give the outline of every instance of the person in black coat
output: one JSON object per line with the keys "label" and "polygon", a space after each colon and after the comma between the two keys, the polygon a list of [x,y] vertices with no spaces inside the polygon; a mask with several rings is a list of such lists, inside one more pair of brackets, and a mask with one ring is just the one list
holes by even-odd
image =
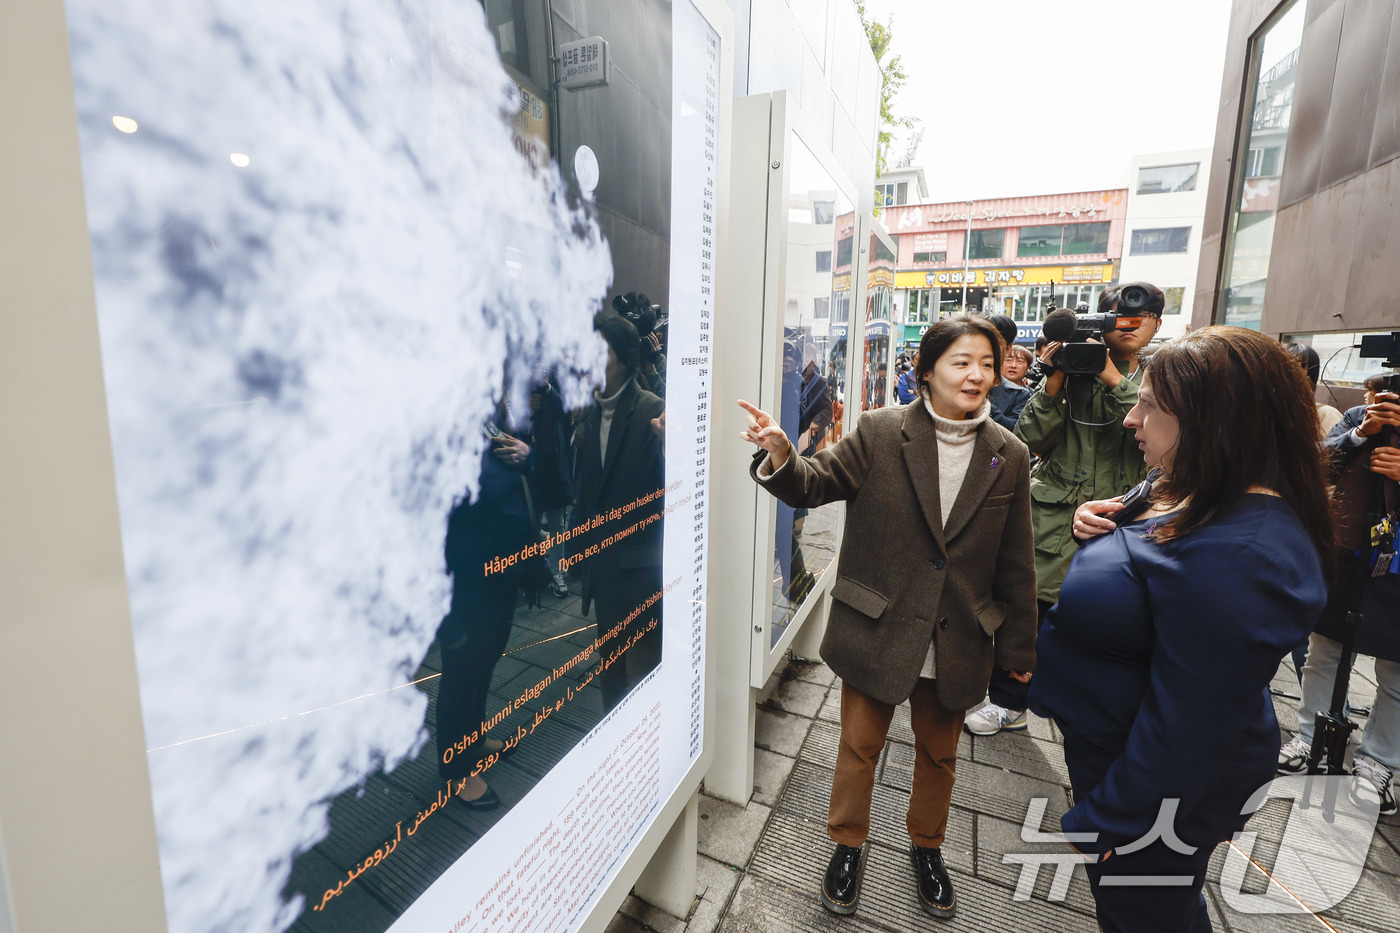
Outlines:
{"label": "person in black coat", "polygon": [[[664,400],[637,385],[640,356],[637,330],[618,314],[602,314],[594,324],[609,345],[605,385],[576,428],[579,491],[570,524],[577,528],[601,515],[601,523],[584,536],[572,538],[568,551],[580,555],[588,546],[598,546],[598,552],[577,564],[583,580],[583,612],[596,608],[597,637],[604,640],[596,663],[607,664],[602,676],[603,708],[610,710],[661,661],[662,600],[658,599],[629,622],[628,617],[662,589],[663,520],[653,520],[610,544],[607,540],[664,511],[665,454],[664,435]],[[655,498],[612,519],[608,515],[654,493]]]}
{"label": "person in black coat", "polygon": [[525,565],[519,562],[496,573],[490,567],[495,559],[517,554],[536,537],[524,481],[535,461],[530,445],[502,429],[509,426],[504,404],[486,428],[491,443],[482,460],[477,497],[469,501],[465,498],[450,512],[444,546],[446,566],[453,579],[452,601],[436,635],[441,649],[442,673],[438,686],[435,735],[440,776],[458,786],[457,797],[471,809],[490,810],[500,803],[478,764],[489,755],[503,751],[504,743],[481,732],[492,675],[509,639],[518,591],[524,580]]}
{"label": "person in black coat", "polygon": [[[1384,389],[1384,376],[1367,381],[1367,404],[1349,409],[1324,441],[1337,481],[1334,502],[1339,560],[1346,565],[1363,558],[1371,569],[1362,585],[1359,606],[1363,621],[1355,634],[1354,651],[1375,658],[1378,692],[1354,757],[1354,773],[1369,782],[1370,790],[1379,800],[1381,815],[1394,814],[1398,808],[1392,781],[1395,770],[1400,767],[1400,557],[1393,558],[1386,567],[1375,568],[1379,550],[1371,547],[1368,513],[1378,477],[1386,510],[1395,510],[1400,500],[1400,400]],[[1355,566],[1352,573],[1342,573],[1319,623],[1309,640],[1306,661],[1300,670],[1302,694],[1298,709],[1299,732],[1279,750],[1278,768],[1283,774],[1304,772],[1315,733],[1316,714],[1329,708],[1346,632],[1345,616],[1355,594]]]}
{"label": "person in black coat", "polygon": [[[534,509],[539,515],[547,533],[557,539],[566,526],[568,508],[572,503],[571,446],[572,428],[561,397],[551,380],[544,378],[531,392],[532,421],[530,439],[535,458],[535,467],[528,476]],[[549,549],[544,560],[550,576],[549,586],[555,597],[566,598],[569,594],[566,576],[559,568],[559,560],[567,554],[566,545],[562,541]]]}
{"label": "person in black coat", "polygon": [[[991,418],[1008,429],[1014,431],[1021,412],[1033,394],[1031,390],[1012,382],[999,373],[997,382],[990,391],[988,397],[992,407]],[[1017,331],[1015,323],[1007,316],[998,314],[987,317],[1003,339],[1003,352],[1007,351],[1014,343]]]}

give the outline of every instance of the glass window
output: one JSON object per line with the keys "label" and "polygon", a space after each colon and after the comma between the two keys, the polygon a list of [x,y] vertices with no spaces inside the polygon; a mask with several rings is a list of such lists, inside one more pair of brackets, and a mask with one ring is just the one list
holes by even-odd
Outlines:
{"label": "glass window", "polygon": [[1133,230],[1131,237],[1130,255],[1141,255],[1171,253],[1184,253],[1188,251],[1190,227]]}
{"label": "glass window", "polygon": [[1172,165],[1140,168],[1136,194],[1147,194],[1195,191],[1199,168],[1199,163]]}
{"label": "glass window", "polygon": [[935,315],[937,289],[918,289],[909,291],[908,296],[906,323],[915,324],[930,323]]}
{"label": "glass window", "polygon": [[1182,310],[1184,291],[1184,287],[1167,287],[1163,289],[1165,297],[1165,302],[1163,315],[1180,314]]}
{"label": "glass window", "polygon": [[1055,256],[1061,254],[1061,246],[1063,225],[1023,227],[1019,229],[1017,257]]}
{"label": "glass window", "polygon": [[1063,255],[1090,254],[1106,254],[1108,250],[1109,222],[1098,222],[1097,223],[1069,224],[1064,227]]}
{"label": "glass window", "polygon": [[[897,256],[888,248],[884,242],[877,237],[873,238],[873,262],[897,263]],[[897,238],[893,238],[897,242]]]}
{"label": "glass window", "polygon": [[900,182],[897,187],[896,200],[896,204],[901,205],[907,204],[908,182]]}
{"label": "glass window", "polygon": [[529,74],[529,57],[524,0],[484,0],[487,22],[498,47],[502,61],[521,72]]}
{"label": "glass window", "polygon": [[1376,335],[1378,332],[1336,332],[1308,335],[1299,334],[1284,336],[1281,341],[1284,345],[1294,342],[1311,347],[1319,356],[1321,363],[1320,383],[1360,388],[1366,379],[1373,375],[1390,371],[1383,365],[1384,359],[1360,357],[1359,348],[1362,337]]}
{"label": "glass window", "polygon": [[1003,249],[1005,229],[994,229],[990,230],[971,230],[970,248],[968,258],[975,259],[1001,258],[1003,254]]}
{"label": "glass window", "polygon": [[[1232,198],[1234,209],[1226,232],[1225,261],[1215,319],[1220,322],[1256,329],[1260,327],[1278,194],[1278,178],[1284,169],[1283,158],[1291,121],[1291,112],[1304,22],[1305,4],[1295,1],[1256,38],[1251,53],[1251,100],[1246,111],[1252,117],[1243,128],[1236,149],[1236,164],[1244,167],[1235,179]],[[1245,179],[1262,179],[1245,184]]]}
{"label": "glass window", "polygon": [[919,252],[913,254],[913,262],[942,262],[946,261],[946,251],[940,251],[936,252]]}
{"label": "glass window", "polygon": [[1248,155],[1246,173],[1248,178],[1269,177],[1275,177],[1281,175],[1281,166],[1284,149],[1281,145],[1264,148],[1250,148]]}
{"label": "glass window", "polygon": [[[835,217],[852,218],[853,209],[821,162],[801,140],[792,136],[792,148],[787,167],[789,175],[785,301],[781,374],[774,414],[801,454],[807,455],[835,442],[834,403],[841,388],[841,353],[831,327],[833,299],[849,301],[849,291],[835,292],[837,285],[848,283],[849,275],[838,282],[831,269],[832,252],[836,253],[837,264],[850,265],[852,237],[839,240]],[[802,605],[809,599],[815,583],[836,554],[838,510],[833,505],[811,510],[804,515],[779,502],[771,553],[776,569],[771,586],[770,649],[779,642]]]}
{"label": "glass window", "polygon": [[833,316],[830,320],[834,323],[845,323],[849,321],[850,304],[851,300],[849,291],[835,292],[833,307]]}
{"label": "glass window", "polygon": [[939,311],[940,318],[957,315],[962,312],[961,287],[956,288],[946,288],[938,290],[940,294]]}

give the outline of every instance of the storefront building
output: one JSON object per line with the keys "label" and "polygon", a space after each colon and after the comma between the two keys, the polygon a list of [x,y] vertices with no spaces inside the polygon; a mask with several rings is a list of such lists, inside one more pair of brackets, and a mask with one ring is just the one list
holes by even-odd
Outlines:
{"label": "storefront building", "polygon": [[1124,188],[1073,193],[964,202],[886,207],[881,220],[899,244],[893,300],[905,347],[917,343],[930,323],[963,309],[1005,314],[1018,323],[1019,342],[1033,342],[1050,307],[1095,306],[1104,288],[1117,281],[1117,269],[1122,253],[1128,194]]}
{"label": "storefront building", "polygon": [[[1205,219],[1192,325],[1233,324],[1313,346],[1323,361],[1323,380],[1336,386],[1337,404],[1355,404],[1363,378],[1382,369],[1383,360],[1361,358],[1356,348],[1361,334],[1392,331],[1400,326],[1395,301],[1400,282],[1395,244],[1400,241],[1400,214],[1394,208],[1394,194],[1400,184],[1400,2],[1345,0],[1234,1],[1216,134]],[[1333,401],[1324,387],[1319,398]]]}
{"label": "storefront building", "polygon": [[1206,194],[1203,166],[1207,171],[1211,158],[1209,148],[1135,155],[1129,166],[1129,198],[1123,260],[1119,270],[1121,282],[1147,281],[1163,289],[1165,301],[1162,322],[1155,339],[1164,341],[1184,334],[1189,324],[1198,268]]}

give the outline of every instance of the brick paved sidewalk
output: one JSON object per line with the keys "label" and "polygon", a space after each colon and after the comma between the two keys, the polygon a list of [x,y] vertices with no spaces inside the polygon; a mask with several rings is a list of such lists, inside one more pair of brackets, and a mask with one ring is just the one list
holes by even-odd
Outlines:
{"label": "brick paved sidewalk", "polygon": [[[1024,931],[1096,932],[1091,897],[1082,871],[1076,873],[1063,902],[1048,901],[1052,869],[1042,869],[1030,902],[1012,900],[1020,866],[1003,864],[1003,853],[1033,850],[1019,838],[1029,799],[1048,798],[1046,830],[1058,830],[1058,816],[1068,808],[1068,778],[1059,736],[1052,723],[1032,717],[1028,732],[985,737],[961,736],[958,772],[944,853],[960,901],[958,916],[950,921],[935,921],[919,909],[903,822],[914,762],[908,705],[898,708],[877,773],[869,851],[860,909],[853,917],[834,917],[821,907],[816,890],[832,848],[825,832],[826,806],[839,733],[839,683],[826,666],[794,659],[765,686],[757,716],[754,794],[745,808],[702,795],[699,805],[699,893],[685,922],[629,896],[608,933],[785,933],[789,931],[833,931],[837,933],[926,930],[1020,933]],[[1371,850],[1366,874],[1346,901],[1322,916],[1248,916],[1231,910],[1219,894],[1219,879],[1224,847],[1216,853],[1207,884],[1207,900],[1216,930],[1243,933],[1400,933],[1400,818],[1383,818]],[[1287,660],[1274,680],[1275,703],[1282,728],[1295,730],[1298,684]],[[1286,809],[1268,803],[1250,823],[1260,835],[1259,853],[1274,851],[1267,842],[1279,838]],[[1375,695],[1374,668],[1360,658],[1351,691],[1353,706],[1369,706]],[[1262,892],[1264,877],[1256,871],[1244,884],[1246,892]]]}

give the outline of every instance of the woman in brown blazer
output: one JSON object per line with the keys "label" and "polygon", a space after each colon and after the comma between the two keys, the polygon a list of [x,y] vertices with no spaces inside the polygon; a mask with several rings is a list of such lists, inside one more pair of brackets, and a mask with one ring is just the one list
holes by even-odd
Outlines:
{"label": "woman in brown blazer", "polygon": [[876,764],[896,705],[910,701],[917,756],[906,823],[922,905],[934,917],[952,917],[957,903],[941,855],[955,773],[957,745],[964,712],[983,699],[994,664],[1025,683],[1034,665],[1036,598],[1029,496],[1029,455],[1025,444],[989,418],[988,390],[999,381],[1002,349],[998,333],[984,318],[965,316],[935,323],[922,339],[916,375],[922,397],[909,405],[869,411],[834,448],[799,458],[775,418],[741,400],[750,421],[742,436],[758,446],[750,472],[773,495],[794,508],[815,508],[838,499],[848,501],[847,522],[821,657],[842,679],[841,738],[829,805],[828,833],[837,845],[822,886],[822,903],[834,913],[851,914],[857,906]]}

